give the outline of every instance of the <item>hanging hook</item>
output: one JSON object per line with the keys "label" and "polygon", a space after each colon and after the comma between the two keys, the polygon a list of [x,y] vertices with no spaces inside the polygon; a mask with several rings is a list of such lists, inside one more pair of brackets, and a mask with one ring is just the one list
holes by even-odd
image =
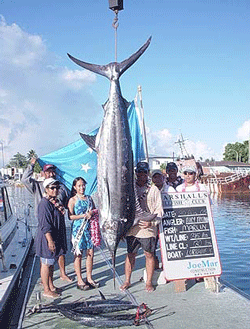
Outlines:
{"label": "hanging hook", "polygon": [[115,17],[113,21],[112,25],[115,30],[117,30],[118,26],[119,26],[118,19],[118,12],[120,11],[116,10],[114,11],[115,13]]}

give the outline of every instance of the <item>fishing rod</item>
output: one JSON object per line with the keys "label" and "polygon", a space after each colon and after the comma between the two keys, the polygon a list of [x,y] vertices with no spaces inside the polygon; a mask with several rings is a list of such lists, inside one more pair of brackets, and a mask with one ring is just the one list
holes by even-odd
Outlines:
{"label": "fishing rod", "polygon": [[[122,286],[122,281],[119,275],[116,270],[114,270],[112,265],[110,261],[104,251],[101,247],[97,247],[97,248],[101,253],[106,262],[110,269],[112,271],[116,278],[120,286],[121,284]],[[127,288],[124,292],[126,293],[131,302],[135,305],[139,306],[139,304],[136,299],[130,292]],[[150,329],[154,329],[153,325],[150,322],[147,318],[144,319],[146,320],[145,325]]]}

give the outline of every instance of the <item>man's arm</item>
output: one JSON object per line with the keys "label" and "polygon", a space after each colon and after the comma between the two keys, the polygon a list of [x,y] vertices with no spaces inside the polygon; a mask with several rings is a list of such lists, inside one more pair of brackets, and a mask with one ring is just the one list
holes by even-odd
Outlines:
{"label": "man's arm", "polygon": [[36,160],[36,158],[32,158],[30,162],[30,163],[25,171],[21,180],[22,182],[29,191],[30,193],[34,194],[36,190],[36,182],[32,177],[32,176],[34,172],[34,168]]}
{"label": "man's arm", "polygon": [[58,192],[58,197],[57,197],[60,202],[61,203],[62,203],[65,208],[67,208],[70,195],[70,193],[66,186],[64,184],[60,183],[59,194]]}

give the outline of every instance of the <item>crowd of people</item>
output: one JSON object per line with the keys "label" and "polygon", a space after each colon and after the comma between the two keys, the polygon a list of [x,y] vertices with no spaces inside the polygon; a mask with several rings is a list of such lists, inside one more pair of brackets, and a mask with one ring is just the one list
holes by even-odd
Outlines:
{"label": "crowd of people", "polygon": [[[73,280],[65,273],[65,255],[67,251],[66,230],[65,220],[67,216],[71,221],[71,233],[72,251],[74,255],[74,267],[77,280],[77,288],[84,291],[93,288],[99,287],[99,283],[93,280],[92,275],[94,252],[94,245],[92,235],[91,220],[97,212],[94,202],[91,196],[85,194],[87,181],[82,177],[75,178],[70,192],[56,177],[56,167],[52,164],[44,165],[42,173],[44,180],[35,180],[33,176],[35,163],[37,159],[33,158],[23,175],[22,182],[34,196],[35,202],[35,214],[38,224],[37,234],[35,239],[36,253],[40,260],[40,273],[45,297],[55,298],[59,296],[61,292],[53,283],[54,264],[58,262],[60,273],[60,279],[70,282]],[[207,190],[197,179],[197,166],[187,165],[182,168],[184,179],[178,174],[178,166],[173,162],[168,163],[166,167],[166,177],[160,169],[151,171],[147,162],[139,162],[135,169],[135,181],[136,195],[142,210],[152,214],[152,220],[141,220],[130,228],[126,235],[127,251],[125,262],[125,280],[119,289],[124,291],[130,287],[132,274],[138,250],[142,248],[145,256],[146,272],[147,276],[145,289],[148,293],[154,291],[152,280],[154,270],[159,268],[159,261],[156,255],[158,240],[158,227],[163,214],[161,193],[188,192]],[[81,270],[83,253],[86,253],[86,279],[83,279]]]}

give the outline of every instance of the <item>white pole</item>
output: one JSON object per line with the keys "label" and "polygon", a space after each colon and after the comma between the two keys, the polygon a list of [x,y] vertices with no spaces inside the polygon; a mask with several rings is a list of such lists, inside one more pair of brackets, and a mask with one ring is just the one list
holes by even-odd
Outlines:
{"label": "white pole", "polygon": [[140,101],[141,115],[143,131],[142,133],[143,133],[144,148],[146,157],[146,160],[149,164],[149,159],[147,143],[146,134],[145,124],[144,117],[144,112],[142,100],[142,89],[140,85],[138,87],[138,93]]}
{"label": "white pole", "polygon": [[249,141],[248,155],[248,164],[250,164],[250,124],[249,126],[249,138],[248,143]]}

